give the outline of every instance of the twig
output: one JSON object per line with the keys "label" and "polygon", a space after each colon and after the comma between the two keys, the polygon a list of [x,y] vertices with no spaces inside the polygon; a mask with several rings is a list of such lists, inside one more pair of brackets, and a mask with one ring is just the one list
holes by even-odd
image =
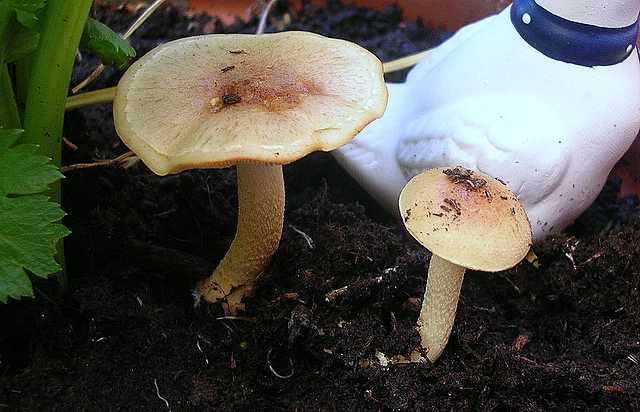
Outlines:
{"label": "twig", "polygon": [[289,227],[304,238],[308,245],[310,249],[314,249],[315,245],[313,239],[307,234],[301,230],[292,225],[289,225]]}
{"label": "twig", "polygon": [[519,295],[521,295],[522,294],[520,288],[516,285],[514,281],[511,280],[509,276],[505,275],[501,275],[510,285],[517,293]]}
{"label": "twig", "polygon": [[339,296],[344,295],[347,291],[349,287],[350,286],[343,286],[343,287],[333,290],[329,292],[325,295],[325,300],[328,302],[332,302],[336,300]]}
{"label": "twig", "polygon": [[133,152],[129,151],[113,159],[100,160],[92,163],[82,163],[65,166],[61,167],[60,169],[63,174],[79,170],[91,168],[106,167],[120,167],[127,168],[129,167],[139,160]]}
{"label": "twig", "polygon": [[63,143],[73,151],[77,151],[78,150],[78,146],[65,137],[62,137]]}
{"label": "twig", "polygon": [[300,303],[305,304],[305,301],[301,299],[298,293],[296,292],[286,292],[272,300],[271,302],[274,303],[284,301],[295,301]]}
{"label": "twig", "polygon": [[157,379],[154,378],[154,384],[156,391],[157,397],[164,402],[169,412],[171,412],[170,404],[169,404],[168,400],[160,395],[159,388],[157,383]]}
{"label": "twig", "polygon": [[274,348],[270,348],[267,353],[267,363],[270,370],[277,378],[285,380],[291,378],[294,374],[295,370],[293,365],[293,361],[290,356],[289,358],[289,363],[291,372],[289,374],[285,375],[279,374],[273,367],[271,363],[271,357],[272,349]]}
{"label": "twig", "polygon": [[326,302],[331,303],[335,301],[339,298],[344,298],[354,290],[357,292],[364,293],[369,288],[373,286],[377,286],[390,279],[399,267],[388,267],[382,271],[382,275],[372,278],[360,279],[351,284],[331,291],[325,294],[325,298]]}
{"label": "twig", "polygon": [[[122,36],[123,39],[128,39],[150,16],[167,0],[157,0],[146,9],[133,23]],[[85,87],[87,86],[97,79],[104,70],[105,66],[102,64],[99,64],[90,75],[72,89],[72,93],[76,94]]]}
{"label": "twig", "polygon": [[270,0],[262,11],[257,30],[256,29],[256,34],[260,34],[264,33],[268,16],[272,7],[276,2],[278,0]]}
{"label": "twig", "polygon": [[603,385],[602,387],[602,391],[606,393],[615,394],[621,394],[625,393],[625,391],[623,387],[615,385]]}
{"label": "twig", "polygon": [[237,320],[251,322],[255,322],[257,318],[249,317],[229,316],[223,316],[215,318],[216,321],[229,320]]}
{"label": "twig", "polygon": [[513,343],[511,349],[514,353],[520,353],[525,347],[529,343],[530,339],[528,335],[518,335],[514,342]]}
{"label": "twig", "polygon": [[200,343],[199,339],[197,337],[196,342],[196,344],[198,351],[202,353],[205,361],[206,365],[209,365],[209,361],[206,355],[202,349]]}
{"label": "twig", "polygon": [[72,88],[72,94],[76,94],[89,85],[95,81],[103,72],[105,68],[104,64],[100,63],[90,74],[77,85]]}
{"label": "twig", "polygon": [[362,281],[355,282],[354,284],[345,286],[331,291],[325,294],[325,300],[330,303],[335,301],[339,298],[343,296],[352,288],[356,288],[360,290],[364,289],[368,287],[382,283],[383,279],[383,276],[379,276],[374,278],[366,279]]}
{"label": "twig", "polygon": [[577,270],[578,268],[575,261],[573,254],[575,251],[577,247],[580,242],[579,240],[575,239],[575,237],[572,237],[568,239],[563,247],[563,252],[564,254],[571,263],[574,270]]}
{"label": "twig", "polygon": [[384,74],[402,70],[413,66],[431,54],[433,49],[420,52],[401,58],[394,60],[389,62],[383,63]]}
{"label": "twig", "polygon": [[167,0],[157,0],[146,9],[140,16],[127,30],[123,35],[123,39],[128,39],[155,11]]}

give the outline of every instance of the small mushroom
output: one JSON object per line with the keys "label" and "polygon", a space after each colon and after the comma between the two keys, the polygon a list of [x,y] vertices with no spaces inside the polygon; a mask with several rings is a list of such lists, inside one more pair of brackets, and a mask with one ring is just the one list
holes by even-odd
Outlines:
{"label": "small mushroom", "polygon": [[455,317],[460,290],[466,269],[489,272],[501,271],[513,267],[526,256],[532,241],[532,231],[524,209],[513,193],[501,182],[487,175],[460,167],[431,169],[413,178],[402,190],[399,201],[400,210],[405,226],[413,237],[432,252],[424,298],[417,324],[422,346],[431,362],[436,362],[447,344]]}
{"label": "small mushroom", "polygon": [[118,85],[113,107],[116,130],[123,141],[155,174],[164,175],[196,168],[219,168],[237,165],[239,209],[236,235],[229,250],[212,275],[197,286],[197,293],[209,302],[226,301],[228,314],[243,309],[242,298],[251,294],[257,276],[265,270],[278,246],[282,232],[285,200],[282,165],[295,161],[316,150],[330,151],[348,143],[358,132],[384,112],[387,97],[381,62],[371,53],[353,43],[304,32],[284,32],[275,34],[251,35],[238,34],[197,36],[167,43],[151,51],[129,68]]}

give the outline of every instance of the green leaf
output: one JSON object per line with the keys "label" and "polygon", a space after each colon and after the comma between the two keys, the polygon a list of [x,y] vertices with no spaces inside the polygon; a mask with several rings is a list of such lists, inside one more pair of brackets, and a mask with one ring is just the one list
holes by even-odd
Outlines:
{"label": "green leaf", "polygon": [[20,129],[6,129],[0,128],[0,151],[4,151],[17,142],[23,135],[24,131]]}
{"label": "green leaf", "polygon": [[38,155],[38,146],[22,144],[0,153],[0,196],[5,196],[9,194],[16,195],[23,195],[39,193],[48,189],[48,185],[63,177],[63,176],[53,164],[49,163],[50,159],[45,156]]}
{"label": "green leaf", "polygon": [[37,49],[40,36],[38,32],[16,24],[15,32],[8,36],[8,45],[5,50],[4,61],[6,63],[11,63],[20,60],[33,52]]}
{"label": "green leaf", "polygon": [[61,269],[54,259],[56,242],[70,232],[59,222],[65,214],[57,204],[49,201],[48,197],[41,193],[47,189],[47,185],[56,181],[62,176],[56,167],[52,166],[46,157],[36,154],[37,145],[13,145],[21,136],[22,130],[0,129],[0,302],[6,303],[9,297],[16,299],[33,296],[31,284],[27,272],[43,278]]}
{"label": "green leaf", "polygon": [[104,64],[113,66],[119,69],[123,69],[131,59],[135,57],[136,53],[134,48],[125,40],[107,26],[95,19],[89,18],[86,23],[79,47],[82,51],[86,51],[96,55]]}
{"label": "green leaf", "polygon": [[9,8],[14,10],[16,14],[16,19],[24,26],[31,29],[36,29],[39,20],[38,17],[38,12],[46,6],[46,0],[1,0],[6,1]]}

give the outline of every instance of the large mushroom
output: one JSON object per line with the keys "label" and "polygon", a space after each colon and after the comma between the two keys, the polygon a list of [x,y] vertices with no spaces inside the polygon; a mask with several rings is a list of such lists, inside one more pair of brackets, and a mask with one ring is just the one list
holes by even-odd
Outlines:
{"label": "large mushroom", "polygon": [[196,36],[167,43],[151,51],[129,68],[118,85],[114,103],[114,118],[117,131],[123,141],[155,174],[164,175],[196,168],[218,168],[237,165],[238,200],[239,204],[237,231],[229,250],[212,275],[197,286],[197,293],[209,302],[225,301],[227,313],[234,313],[243,308],[242,299],[252,293],[256,277],[265,270],[278,246],[282,231],[285,199],[282,166],[317,150],[330,151],[347,143],[370,122],[381,116],[385,109],[387,96],[381,62],[370,52],[352,43],[305,32],[285,32],[274,34],[250,35],[237,34]]}
{"label": "large mushroom", "polygon": [[437,360],[447,344],[455,317],[460,290],[466,269],[488,272],[497,272],[513,267],[525,257],[531,245],[532,233],[525,211],[516,197],[503,183],[487,175],[460,167],[431,169],[413,178],[402,190],[399,201],[399,206],[406,228],[415,239],[432,252],[424,298],[418,321],[418,330],[428,359],[433,363]]}

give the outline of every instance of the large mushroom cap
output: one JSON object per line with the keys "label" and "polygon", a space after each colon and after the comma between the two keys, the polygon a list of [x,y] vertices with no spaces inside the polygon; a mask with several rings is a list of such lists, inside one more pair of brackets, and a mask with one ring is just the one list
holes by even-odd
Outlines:
{"label": "large mushroom cap", "polygon": [[531,245],[532,233],[525,211],[513,193],[501,182],[484,174],[458,167],[433,169],[415,177],[407,184],[400,195],[399,206],[407,229],[420,243],[437,255],[453,263],[471,269],[491,272],[503,270],[512,267],[525,257]]}
{"label": "large mushroom cap", "polygon": [[156,173],[162,175],[193,168],[222,167],[245,161],[254,161],[275,164],[286,164],[317,150],[332,150],[348,142],[371,121],[381,116],[386,106],[387,95],[381,63],[374,55],[353,43],[304,32],[285,32],[274,34],[253,35],[235,34],[197,36],[167,43],[151,51],[129,68],[118,85],[113,107],[116,129],[122,140]]}

